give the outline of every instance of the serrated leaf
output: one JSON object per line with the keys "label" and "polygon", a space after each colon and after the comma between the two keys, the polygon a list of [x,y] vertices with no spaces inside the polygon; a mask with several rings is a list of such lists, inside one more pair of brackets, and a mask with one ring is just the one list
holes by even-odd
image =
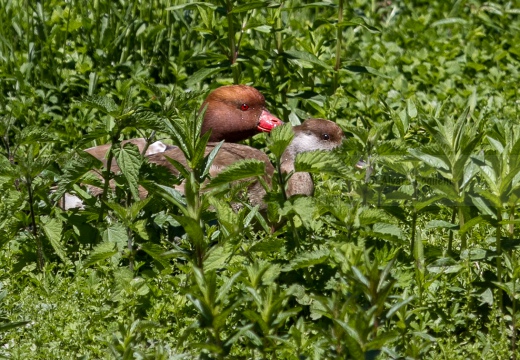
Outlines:
{"label": "serrated leaf", "polygon": [[270,133],[270,135],[268,138],[267,145],[269,149],[274,155],[276,158],[280,158],[287,147],[290,144],[294,137],[294,132],[292,128],[291,124],[283,124],[285,125],[275,127]]}
{"label": "serrated leaf", "polygon": [[199,7],[203,7],[215,10],[217,7],[217,5],[207,2],[193,2],[191,3],[187,3],[179,5],[177,5],[166,8],[166,10],[170,11],[181,10],[188,8],[192,8],[191,9]]}
{"label": "serrated leaf", "polygon": [[291,261],[282,271],[287,271],[296,270],[301,268],[305,268],[325,262],[328,258],[330,253],[328,249],[323,248],[318,250],[313,251],[300,254],[291,260]]}
{"label": "serrated leaf", "polygon": [[224,142],[225,141],[222,141],[216,145],[209,154],[205,157],[204,162],[202,177],[203,178],[205,178],[210,172],[211,167],[214,159],[217,155],[220,149]]}
{"label": "serrated leaf", "polygon": [[108,115],[116,116],[118,111],[118,106],[111,97],[102,96],[92,95],[94,96],[88,96],[84,99],[83,103],[99,110]]}
{"label": "serrated leaf", "polygon": [[131,229],[140,237],[145,240],[150,240],[149,237],[148,233],[146,229],[147,223],[147,219],[142,219],[132,223]]}
{"label": "serrated leaf", "polygon": [[101,233],[103,241],[109,242],[117,245],[119,249],[121,249],[126,246],[128,238],[127,232],[125,228],[122,224],[118,223],[114,223],[107,228]]}
{"label": "serrated leaf", "polygon": [[134,199],[139,199],[138,182],[139,172],[142,162],[142,158],[138,148],[135,144],[130,143],[126,143],[122,148],[112,148],[117,162],[129,186],[130,191]]}
{"label": "serrated leaf", "polygon": [[382,73],[371,67],[367,66],[353,65],[349,65],[351,66],[345,66],[344,69],[345,69],[352,72],[359,73],[365,73],[375,75],[383,78],[390,79],[392,79],[390,77]]}
{"label": "serrated leaf", "polygon": [[162,266],[166,268],[170,267],[168,258],[165,254],[165,249],[159,245],[151,242],[147,242],[140,244],[140,249],[144,251],[156,261],[162,265]]}
{"label": "serrated leaf", "polygon": [[426,224],[425,229],[439,228],[444,229],[456,229],[460,226],[446,221],[440,220],[432,220]]}
{"label": "serrated leaf", "polygon": [[338,175],[346,174],[347,170],[346,168],[335,154],[329,151],[321,150],[315,150],[297,154],[294,165],[296,172],[323,173],[328,173]]}
{"label": "serrated leaf", "polygon": [[265,253],[280,252],[285,247],[286,243],[284,239],[278,239],[274,238],[276,239],[272,239],[260,241],[256,242],[249,250],[251,252],[261,252]]}
{"label": "serrated leaf", "polygon": [[314,55],[308,52],[301,51],[295,50],[288,50],[283,53],[283,55],[284,55],[291,59],[299,60],[302,61],[310,63],[310,64],[318,66],[325,69],[331,70],[333,68],[332,67]]}
{"label": "serrated leaf", "polygon": [[221,171],[217,176],[210,180],[210,182],[204,187],[210,188],[230,183],[236,181],[242,180],[258,176],[261,176],[265,174],[265,163],[262,161],[254,159],[246,159],[235,163]]}
{"label": "serrated leaf", "polygon": [[58,180],[58,187],[52,196],[53,200],[57,200],[62,198],[66,192],[70,189],[72,185],[78,182],[82,176],[92,169],[101,167],[103,163],[90,154],[82,151],[79,152],[77,157],[72,158],[65,166],[63,170],[63,175],[60,176]]}
{"label": "serrated leaf", "polygon": [[218,246],[214,246],[208,251],[204,260],[204,271],[209,271],[219,269],[221,269],[226,262],[233,253],[232,249],[225,246],[222,245]]}
{"label": "serrated leaf", "polygon": [[46,129],[40,128],[33,126],[28,126],[30,127],[23,128],[21,132],[17,135],[17,145],[24,145],[39,144],[43,142],[48,142],[57,140],[56,136],[52,133],[49,133]]}
{"label": "serrated leaf", "polygon": [[302,223],[305,228],[315,231],[319,231],[323,223],[317,215],[317,208],[314,199],[311,197],[299,197],[285,202],[283,207],[279,211],[280,216],[286,216],[292,213],[297,214],[300,218]]}
{"label": "serrated leaf", "polygon": [[409,153],[415,157],[421,160],[428,165],[434,168],[435,169],[442,169],[446,171],[449,171],[450,167],[449,166],[440,156],[436,156],[428,154],[425,153],[417,149],[408,149]]}
{"label": "serrated leaf", "polygon": [[67,256],[64,247],[61,242],[62,231],[63,225],[58,219],[54,218],[50,218],[47,216],[41,216],[42,228],[46,236],[57,255],[59,256],[62,261],[67,262]]}
{"label": "serrated leaf", "polygon": [[389,235],[395,237],[399,239],[404,239],[404,235],[401,229],[397,225],[385,223],[374,223],[372,231],[377,234],[384,234]]}
{"label": "serrated leaf", "polygon": [[110,241],[104,241],[95,247],[83,264],[84,268],[104,260],[110,258],[119,253],[119,250],[116,244]]}
{"label": "serrated leaf", "polygon": [[266,6],[271,2],[269,1],[253,1],[248,3],[241,5],[233,7],[232,11],[229,13],[239,13],[249,11],[255,9],[268,7]]}
{"label": "serrated leaf", "polygon": [[202,230],[200,223],[191,218],[187,216],[180,216],[172,215],[173,218],[179,222],[186,232],[195,246],[203,246],[204,238],[203,228]]}
{"label": "serrated leaf", "polygon": [[191,88],[200,83],[205,79],[208,77],[218,73],[224,70],[225,69],[224,67],[220,67],[212,68],[205,67],[192,74],[186,82],[186,87]]}

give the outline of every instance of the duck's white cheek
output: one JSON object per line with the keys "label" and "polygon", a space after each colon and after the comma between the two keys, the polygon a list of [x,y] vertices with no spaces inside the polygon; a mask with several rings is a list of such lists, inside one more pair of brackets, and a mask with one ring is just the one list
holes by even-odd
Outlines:
{"label": "duck's white cheek", "polygon": [[296,147],[297,151],[295,152],[300,152],[316,150],[324,148],[322,143],[314,136],[312,135],[302,134],[298,136],[293,140],[297,145]]}

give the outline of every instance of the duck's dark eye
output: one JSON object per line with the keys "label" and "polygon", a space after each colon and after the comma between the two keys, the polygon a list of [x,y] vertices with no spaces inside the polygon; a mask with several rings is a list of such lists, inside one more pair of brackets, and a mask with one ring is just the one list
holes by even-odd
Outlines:
{"label": "duck's dark eye", "polygon": [[249,105],[244,103],[244,104],[241,105],[240,108],[242,111],[247,111],[249,109]]}
{"label": "duck's dark eye", "polygon": [[322,134],[322,139],[325,140],[329,140],[330,139],[330,135],[328,134]]}

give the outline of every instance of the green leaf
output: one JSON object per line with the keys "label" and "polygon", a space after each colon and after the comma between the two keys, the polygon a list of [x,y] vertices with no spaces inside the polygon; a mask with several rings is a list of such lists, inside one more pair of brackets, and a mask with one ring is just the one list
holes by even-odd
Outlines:
{"label": "green leaf", "polygon": [[435,169],[441,169],[447,171],[451,170],[450,169],[449,165],[445,162],[443,158],[439,155],[438,156],[427,154],[417,149],[408,149],[409,153],[415,157],[421,160],[428,165],[434,168]]}
{"label": "green leaf", "polygon": [[348,173],[346,168],[344,165],[335,154],[329,151],[319,150],[312,151],[297,154],[295,161],[295,171],[298,172],[321,173],[328,173],[336,175],[343,175]]}
{"label": "green leaf", "polygon": [[232,249],[226,246],[222,245],[218,245],[213,247],[208,251],[204,260],[204,271],[209,271],[213,270],[222,269],[230,257],[233,253]]}
{"label": "green leaf", "polygon": [[439,20],[432,23],[431,26],[433,27],[446,25],[455,24],[466,25],[467,23],[467,21],[461,18],[447,18],[445,19]]}
{"label": "green leaf", "polygon": [[177,190],[171,187],[166,186],[149,182],[143,182],[142,185],[149,191],[159,195],[166,200],[177,207],[183,214],[183,215],[188,216],[185,199],[181,193]]}
{"label": "green leaf", "polygon": [[83,175],[92,169],[101,167],[103,163],[88,153],[81,151],[78,156],[72,158],[65,166],[63,170],[63,174],[58,179],[58,189],[53,193],[52,198],[55,200],[61,199],[70,188],[81,179]]}
{"label": "green leaf", "polygon": [[417,117],[417,109],[413,100],[411,99],[407,99],[407,113],[409,117],[413,119]]}
{"label": "green leaf", "polygon": [[274,154],[277,159],[280,159],[283,153],[294,137],[294,132],[292,128],[291,124],[283,124],[285,125],[275,127],[271,132],[267,142],[268,147],[270,151]]}
{"label": "green leaf", "polygon": [[415,296],[411,296],[406,299],[393,305],[388,311],[386,314],[386,318],[389,319],[396,313],[399,309],[408,304],[413,300],[415,299]]}
{"label": "green leaf", "polygon": [[425,229],[439,228],[444,229],[456,229],[460,226],[446,221],[440,220],[432,220],[426,224]]}
{"label": "green leaf", "polygon": [[390,77],[382,73],[371,67],[367,66],[353,65],[349,65],[351,66],[345,66],[344,69],[355,73],[363,73],[375,75],[383,78],[390,79],[392,79]]}
{"label": "green leaf", "polygon": [[199,7],[203,7],[214,10],[217,9],[217,5],[207,2],[190,2],[192,3],[187,3],[179,5],[169,7],[165,9],[169,11],[182,10],[187,8],[191,9]]}
{"label": "green leaf", "polygon": [[360,17],[354,17],[356,18],[352,18],[347,21],[343,21],[337,24],[337,26],[341,28],[351,26],[360,26],[368,30],[369,32],[374,33],[380,33],[381,31],[375,27],[368,24],[367,23],[364,18]]}
{"label": "green leaf", "polygon": [[298,197],[292,200],[292,198],[284,203],[283,208],[279,210],[280,216],[287,216],[290,214],[295,214],[299,216],[302,224],[306,228],[318,232],[321,227],[323,226],[323,222],[319,218],[318,210],[315,204],[314,198],[310,197]]}
{"label": "green leaf", "polygon": [[56,218],[50,218],[47,216],[42,216],[41,218],[43,231],[57,255],[59,256],[62,261],[67,262],[68,260],[65,249],[61,242],[63,224]]}
{"label": "green leaf", "polygon": [[213,161],[221,147],[224,142],[225,141],[222,141],[216,145],[209,154],[205,157],[204,162],[202,177],[203,178],[205,178],[210,172],[210,171]]}
{"label": "green leaf", "polygon": [[231,288],[234,283],[241,274],[240,270],[238,272],[234,274],[231,278],[227,279],[223,285],[219,287],[216,299],[216,302],[220,302],[224,300],[229,294]]}
{"label": "green leaf", "polygon": [[397,225],[385,223],[375,223],[372,230],[374,234],[380,234],[389,235],[398,239],[404,239],[404,235],[401,229]]}
{"label": "green leaf", "polygon": [[151,242],[146,242],[139,245],[140,249],[144,251],[156,261],[161,264],[164,268],[169,268],[170,264],[168,258],[169,257],[165,255],[165,249],[159,245]]}
{"label": "green leaf", "polygon": [[270,1],[253,1],[248,3],[241,5],[233,7],[232,11],[229,13],[240,13],[249,11],[255,9],[262,8],[266,8],[269,3],[270,5]]}
{"label": "green leaf", "polygon": [[278,252],[282,252],[286,244],[284,239],[278,239],[274,238],[276,239],[272,239],[262,240],[257,242],[252,246],[249,249],[250,252],[271,253]]}
{"label": "green leaf", "polygon": [[191,218],[186,216],[182,216],[172,215],[173,218],[180,223],[190,238],[194,245],[200,245],[200,246],[204,245],[204,234],[202,229],[200,223]]}
{"label": "green leaf", "polygon": [[220,67],[212,68],[205,67],[192,74],[186,82],[186,87],[190,88],[194,87],[208,77],[218,73],[224,70],[225,69],[224,67]]}
{"label": "green leaf", "polygon": [[477,224],[480,224],[486,221],[485,218],[479,215],[465,222],[463,226],[459,229],[459,234],[462,235],[466,233]]}
{"label": "green leaf", "polygon": [[295,50],[288,50],[283,53],[283,55],[284,55],[290,59],[292,59],[306,62],[320,67],[325,69],[332,70],[331,66],[324,62],[314,55],[308,52],[306,52]]}
{"label": "green leaf", "polygon": [[30,321],[20,321],[16,322],[11,322],[0,324],[0,334],[1,332],[5,332],[8,330],[23,326],[30,323]]}
{"label": "green leaf", "polygon": [[103,241],[109,242],[113,244],[116,244],[119,249],[121,249],[125,247],[127,243],[128,237],[127,231],[123,225],[119,223],[115,223],[106,228],[102,233],[102,237]]}
{"label": "green leaf", "polygon": [[110,258],[118,254],[120,250],[119,250],[117,245],[113,242],[109,241],[104,241],[96,246],[84,262],[82,266],[86,267]]}
{"label": "green leaf", "polygon": [[137,146],[131,143],[127,143],[121,148],[113,148],[113,150],[117,163],[122,171],[123,175],[127,181],[132,195],[135,199],[139,199],[138,182],[139,172],[142,162],[142,157]]}
{"label": "green leaf", "polygon": [[95,108],[108,115],[117,116],[119,108],[112,98],[105,96],[100,96],[95,95],[91,96],[87,96],[84,100],[83,103],[91,107]]}
{"label": "green leaf", "polygon": [[237,162],[227,167],[223,170],[206,185],[206,188],[211,188],[230,183],[236,181],[247,179],[253,177],[265,175],[265,163],[262,161],[254,159],[245,159]]}
{"label": "green leaf", "polygon": [[330,253],[328,249],[324,248],[317,250],[300,254],[291,260],[291,261],[282,271],[289,271],[303,268],[307,268],[325,262],[328,258]]}

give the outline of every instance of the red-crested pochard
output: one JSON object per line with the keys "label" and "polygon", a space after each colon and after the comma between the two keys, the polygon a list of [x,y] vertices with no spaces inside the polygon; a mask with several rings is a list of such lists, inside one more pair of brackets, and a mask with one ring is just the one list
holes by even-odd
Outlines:
{"label": "red-crested pochard", "polygon": [[[260,132],[269,132],[276,126],[284,123],[269,112],[265,105],[265,98],[258,90],[253,87],[245,85],[230,85],[217,88],[210,93],[201,106],[199,111],[205,110],[201,134],[205,133],[211,129],[210,142],[218,142],[224,140],[228,142],[236,142],[247,139]],[[103,162],[112,144],[106,144],[83,150]],[[168,146],[160,141],[155,141],[146,149],[145,156],[165,151]],[[130,142],[137,146],[140,152],[144,151],[147,141],[142,137],[123,141],[122,145]]]}
{"label": "red-crested pochard", "polygon": [[[295,171],[294,162],[297,154],[304,152],[316,150],[331,150],[341,145],[344,138],[341,128],[332,121],[321,119],[308,119],[301,125],[293,127],[294,138],[282,155],[281,162],[281,172],[288,173]],[[211,177],[215,177],[223,170],[229,166],[241,160],[252,159],[263,161],[266,166],[266,174],[265,179],[267,183],[271,184],[275,169],[265,153],[257,149],[245,145],[232,143],[223,143],[212,164],[210,171]],[[298,195],[313,195],[314,187],[311,175],[305,172],[295,172],[288,180],[286,191],[287,197]],[[182,152],[178,147],[170,147],[163,152],[147,156],[148,162],[167,168],[173,175],[178,176],[178,172],[166,158],[172,158],[187,167],[187,163]],[[248,187],[248,197],[251,204],[264,206],[263,199],[265,195],[265,190],[257,180]],[[89,186],[90,193],[95,196],[100,195],[101,189]],[[213,150],[217,143],[209,143],[205,151],[206,156]],[[147,191],[140,187],[139,192],[140,198],[147,197]],[[180,192],[184,191],[183,183],[174,187]],[[117,171],[117,165],[112,169]]]}
{"label": "red-crested pochard", "polygon": [[[223,140],[233,142],[244,140],[260,132],[269,132],[275,127],[284,123],[269,112],[266,107],[264,96],[256,88],[245,85],[229,85],[217,88],[210,93],[200,107],[199,112],[205,110],[201,133],[205,133],[211,129],[210,142],[218,142]],[[83,150],[103,162],[106,167],[106,160],[111,144],[104,144]],[[64,209],[68,209],[82,207],[80,199],[70,194],[65,194],[60,206]],[[147,156],[163,152],[168,148],[173,148],[160,141],[156,141],[148,146],[143,154]],[[136,145],[142,154],[148,142],[142,137],[122,141],[121,146],[128,142]],[[119,170],[115,159],[112,163],[111,169],[114,173]],[[93,193],[98,196],[100,189],[90,187]]]}

